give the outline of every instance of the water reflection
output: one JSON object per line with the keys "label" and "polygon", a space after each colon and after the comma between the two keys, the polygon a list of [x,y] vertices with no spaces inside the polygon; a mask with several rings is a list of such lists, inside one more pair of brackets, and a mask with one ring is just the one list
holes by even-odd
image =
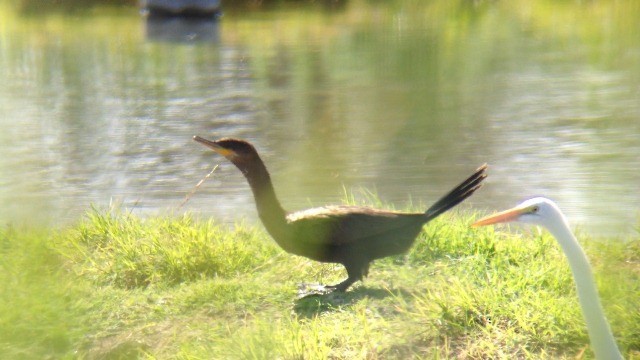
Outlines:
{"label": "water reflection", "polygon": [[[383,200],[402,206],[409,202],[429,204],[484,161],[492,165],[487,186],[467,203],[487,211],[512,206],[524,197],[541,193],[558,201],[573,222],[596,234],[629,233],[637,222],[640,176],[636,170],[640,164],[640,67],[640,40],[632,35],[639,24],[615,18],[618,29],[608,33],[594,28],[593,44],[576,34],[555,34],[505,5],[466,7],[452,15],[439,8],[410,8],[354,2],[335,12],[318,9],[272,9],[267,12],[232,13],[225,16],[220,23],[198,25],[185,31],[173,23],[151,24],[134,11],[92,15],[85,18],[64,17],[20,18],[2,10],[5,27],[0,27],[0,109],[0,192],[2,221],[35,221],[51,223],[74,220],[93,203],[103,207],[113,200],[142,213],[175,211],[184,197],[217,162],[223,165],[184,208],[227,221],[257,220],[249,188],[235,168],[191,141],[192,135],[244,137],[256,145],[270,169],[283,204],[290,210],[341,201],[343,188],[375,190]],[[196,32],[195,40],[187,47],[180,41]],[[605,43],[607,56],[593,55]]]}

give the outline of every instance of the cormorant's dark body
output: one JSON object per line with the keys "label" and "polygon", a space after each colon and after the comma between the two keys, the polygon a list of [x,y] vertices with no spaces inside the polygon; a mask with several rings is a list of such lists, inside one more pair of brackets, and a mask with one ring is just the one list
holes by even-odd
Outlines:
{"label": "cormorant's dark body", "polygon": [[339,263],[344,265],[348,273],[348,278],[339,284],[328,287],[341,291],[346,290],[351,284],[367,275],[370,262],[376,259],[404,253],[410,248],[424,224],[458,204],[471,195],[481,186],[481,182],[486,176],[485,172],[486,166],[482,166],[467,179],[438,201],[424,213],[406,213],[382,210],[358,206],[329,206],[288,213],[283,209],[277,198],[268,172],[254,147],[246,141],[234,139],[223,139],[216,141],[211,141],[195,136],[195,140],[211,148],[224,156],[238,167],[244,174],[253,192],[259,216],[267,231],[285,251],[321,262]]}

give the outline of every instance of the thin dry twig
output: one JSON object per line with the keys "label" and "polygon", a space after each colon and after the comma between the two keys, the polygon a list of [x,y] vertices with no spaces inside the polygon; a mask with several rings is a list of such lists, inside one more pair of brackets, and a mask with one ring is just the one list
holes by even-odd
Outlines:
{"label": "thin dry twig", "polygon": [[203,178],[196,184],[192,191],[185,196],[185,198],[181,204],[179,205],[178,210],[179,210],[186,204],[199,188],[215,171],[218,167],[220,165],[215,165],[211,171]]}

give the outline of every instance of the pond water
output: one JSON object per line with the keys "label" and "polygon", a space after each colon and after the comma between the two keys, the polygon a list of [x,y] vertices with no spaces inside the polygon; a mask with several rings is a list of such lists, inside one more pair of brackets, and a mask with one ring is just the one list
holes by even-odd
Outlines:
{"label": "pond water", "polygon": [[[555,198],[573,223],[592,235],[631,235],[638,231],[640,203],[640,9],[638,1],[596,2],[514,1],[510,2],[384,1],[355,0],[333,7],[293,5],[264,9],[228,9],[219,21],[158,21],[141,16],[136,8],[94,8],[72,13],[22,14],[8,3],[0,3],[0,217],[1,223],[41,223],[54,226],[76,220],[92,205],[103,208],[115,203],[142,214],[193,212],[228,222],[257,219],[249,188],[239,172],[220,157],[191,140],[195,134],[210,138],[229,136],[246,138],[255,144],[269,168],[282,203],[289,210],[342,201],[345,189],[359,196],[373,190],[383,201],[401,208],[411,203],[428,205],[486,161],[491,166],[486,186],[467,202],[467,207],[489,212],[511,206],[532,194]],[[183,199],[215,164],[222,164],[182,208]]]}

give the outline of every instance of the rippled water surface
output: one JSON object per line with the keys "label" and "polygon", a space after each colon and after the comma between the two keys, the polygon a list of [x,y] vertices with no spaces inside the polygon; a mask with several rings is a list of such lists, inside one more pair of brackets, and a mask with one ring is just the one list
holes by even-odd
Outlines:
{"label": "rippled water surface", "polygon": [[[552,1],[477,2],[417,1],[370,2],[359,0],[336,7],[302,6],[265,9],[229,9],[218,22],[159,21],[145,18],[134,8],[98,8],[76,13],[23,14],[0,1],[0,219],[4,222],[38,222],[53,225],[74,221],[93,204],[103,208],[114,202],[144,214],[190,211],[227,221],[256,220],[253,201],[244,179],[234,167],[190,139],[195,134],[211,138],[233,136],[253,141],[270,169],[283,206],[291,210],[341,201],[346,191],[375,191],[383,201],[404,208],[409,202],[428,205],[485,161],[492,165],[486,186],[466,204],[487,212],[511,206],[526,197],[543,194],[556,200],[574,224],[595,235],[629,235],[638,229],[640,209],[640,19],[640,6],[636,1],[570,3],[556,4]],[[216,163],[222,165],[181,209],[182,200]]]}

